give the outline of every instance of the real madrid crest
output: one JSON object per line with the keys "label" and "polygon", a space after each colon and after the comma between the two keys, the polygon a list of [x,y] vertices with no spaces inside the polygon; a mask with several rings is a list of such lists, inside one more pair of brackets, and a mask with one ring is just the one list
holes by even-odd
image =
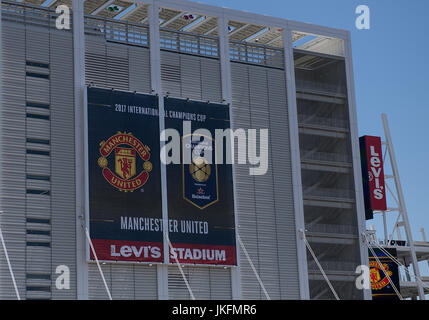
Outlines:
{"label": "real madrid crest", "polygon": [[[102,175],[109,184],[121,191],[128,192],[132,192],[140,188],[146,183],[149,178],[149,173],[152,169],[152,165],[150,161],[150,148],[132,135],[132,133],[123,133],[119,132],[107,140],[100,143],[100,157],[97,164],[102,168]],[[112,166],[108,164],[113,163]]]}

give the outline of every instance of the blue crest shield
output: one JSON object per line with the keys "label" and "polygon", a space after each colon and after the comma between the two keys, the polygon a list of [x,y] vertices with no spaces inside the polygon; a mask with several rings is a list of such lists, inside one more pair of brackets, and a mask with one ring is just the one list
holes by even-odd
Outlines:
{"label": "blue crest shield", "polygon": [[193,136],[184,136],[182,142],[183,159],[188,159],[188,161],[183,161],[183,198],[195,206],[202,210],[219,201],[218,182],[218,174],[217,165],[213,159],[216,155],[215,142],[212,138],[206,136],[193,134]]}

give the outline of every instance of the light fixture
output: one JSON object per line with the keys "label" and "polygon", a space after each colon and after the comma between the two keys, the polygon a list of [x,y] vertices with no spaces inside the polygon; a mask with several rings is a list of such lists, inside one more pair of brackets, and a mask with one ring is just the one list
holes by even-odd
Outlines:
{"label": "light fixture", "polygon": [[231,32],[235,30],[236,28],[234,26],[228,25],[228,32]]}
{"label": "light fixture", "polygon": [[123,8],[123,7],[116,5],[113,4],[109,6],[108,5],[107,10],[110,12],[118,12],[122,10]]}
{"label": "light fixture", "polygon": [[196,18],[193,14],[189,13],[187,13],[183,15],[183,19],[186,20],[194,20]]}

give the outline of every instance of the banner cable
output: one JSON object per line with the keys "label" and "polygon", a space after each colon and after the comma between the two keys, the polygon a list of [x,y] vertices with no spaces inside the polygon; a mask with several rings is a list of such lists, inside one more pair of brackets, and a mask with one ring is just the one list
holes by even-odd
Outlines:
{"label": "banner cable", "polygon": [[[184,273],[183,269],[180,264],[177,258],[177,255],[174,255],[174,258],[175,262],[177,265],[182,276],[186,286],[190,295],[192,300],[195,300],[195,297],[190,286],[188,281],[187,280],[186,276]],[[168,245],[171,251],[173,248],[173,247],[168,237],[167,236]]]}
{"label": "banner cable", "polygon": [[237,237],[240,245],[256,277],[267,299],[267,300],[271,300],[271,299],[258,273],[248,253],[238,233],[237,232]]}
{"label": "banner cable", "polygon": [[5,255],[9,270],[12,280],[17,298],[17,300],[21,300],[19,292],[17,286],[14,274],[9,258],[5,242],[3,236],[2,230],[0,227],[0,240],[1,240]]}
{"label": "banner cable", "polygon": [[322,275],[327,283],[333,294],[336,299],[336,300],[340,300],[340,299],[332,285],[322,267],[319,262],[310,245],[306,238],[305,232],[303,231],[302,230],[303,235],[303,239],[306,245],[306,246],[313,258],[322,274]]}
{"label": "banner cable", "polygon": [[88,228],[85,227],[85,232],[91,248],[93,254],[97,264],[98,269],[102,278],[106,291],[110,300],[113,300],[109,289],[107,284],[102,270],[97,256],[92,242],[89,233]]}

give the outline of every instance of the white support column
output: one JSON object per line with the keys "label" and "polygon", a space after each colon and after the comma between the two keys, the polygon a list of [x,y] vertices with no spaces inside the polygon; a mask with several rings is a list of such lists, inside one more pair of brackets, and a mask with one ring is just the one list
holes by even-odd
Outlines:
{"label": "white support column", "polygon": [[[222,96],[226,103],[229,104],[230,110],[230,117],[231,129],[235,129],[232,112],[231,68],[229,50],[228,19],[223,15],[218,17],[218,25],[220,56],[221,74],[222,92]],[[232,299],[237,300],[242,299],[241,276],[240,271],[240,249],[238,237],[239,228],[238,221],[238,216],[236,202],[237,196],[236,192],[235,175],[235,165],[232,166],[233,180],[234,204],[234,210],[236,237],[236,244],[237,266],[231,268],[231,277]],[[234,154],[234,150],[232,150],[232,154]]]}
{"label": "white support column", "polygon": [[283,36],[286,80],[290,138],[290,144],[292,168],[292,176],[294,203],[296,232],[297,256],[300,290],[300,299],[305,300],[310,299],[307,262],[307,256],[304,235],[305,227],[303,201],[301,173],[301,166],[299,142],[297,107],[293,51],[292,36],[292,30],[284,29]]}
{"label": "white support column", "polygon": [[427,242],[426,236],[424,228],[421,228],[420,231],[422,236],[422,240],[423,242]]}
{"label": "white support column", "polygon": [[76,245],[77,299],[84,300],[88,299],[88,267],[86,250],[87,246],[84,228],[85,224],[86,193],[85,172],[86,165],[85,160],[85,150],[84,131],[85,125],[84,121],[85,117],[84,113],[85,107],[85,48],[84,25],[84,0],[73,0],[72,6],[73,12],[73,32],[74,54],[74,89],[75,111],[75,149],[76,157],[75,159],[76,179]]}
{"label": "white support column", "polygon": [[414,274],[416,278],[417,287],[420,300],[425,300],[424,290],[422,285],[420,272],[413,239],[406,206],[405,199],[403,194],[402,187],[400,180],[399,172],[396,160],[396,156],[394,150],[387,118],[386,114],[382,114],[382,118],[388,150],[390,158],[390,161],[394,177],[399,203],[399,209],[401,213],[404,225],[407,241],[411,251],[411,256],[413,267]]}
{"label": "white support column", "polygon": [[382,211],[383,224],[384,230],[384,245],[388,245],[389,244],[388,238],[389,240],[387,226],[386,211]]}
{"label": "white support column", "polygon": [[[161,74],[160,42],[159,21],[159,5],[154,1],[149,7],[148,11],[149,19],[150,45],[151,80],[153,92],[159,95],[159,124],[160,134],[165,128],[164,115],[164,101],[162,89]],[[169,296],[168,291],[168,269],[169,257],[168,234],[168,213],[167,188],[166,165],[161,162],[161,177],[162,199],[163,238],[164,258],[164,265],[157,265],[158,297],[161,300],[168,300]],[[160,141],[160,148],[162,149],[165,143]]]}
{"label": "white support column", "polygon": [[[359,144],[356,103],[353,67],[350,34],[349,32],[347,36],[344,40],[345,63],[346,71],[349,112],[350,128],[350,134],[352,150],[353,164],[353,172],[355,188],[355,195],[356,209],[360,249],[360,259],[362,265],[369,265],[368,249],[364,235],[366,231],[366,225],[364,203],[363,188],[361,174],[360,148]],[[372,294],[370,289],[364,289],[363,291],[365,300],[372,300]]]}

